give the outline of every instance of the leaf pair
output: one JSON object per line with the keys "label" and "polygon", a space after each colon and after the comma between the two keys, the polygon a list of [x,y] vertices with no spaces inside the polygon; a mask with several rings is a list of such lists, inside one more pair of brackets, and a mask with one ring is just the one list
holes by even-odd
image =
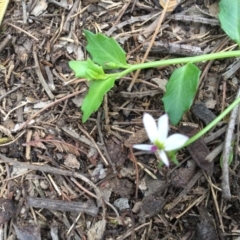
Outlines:
{"label": "leaf pair", "polygon": [[[117,77],[112,74],[105,74],[103,69],[128,68],[129,66],[126,62],[126,55],[124,51],[114,39],[105,36],[101,34],[94,34],[88,31],[84,30],[88,42],[87,49],[92,56],[93,62],[90,58],[85,61],[70,61],[69,64],[70,68],[75,72],[75,76],[79,78],[84,78],[90,81],[89,91],[85,98],[81,109],[83,113],[82,121],[85,122],[90,116],[94,112],[98,109],[102,102],[104,95],[113,87]],[[200,72],[196,66],[192,64],[188,64],[174,71],[167,85],[167,91],[163,99],[165,110],[169,115],[172,124],[177,124],[180,120],[184,112],[190,108],[198,86],[198,79]]]}
{"label": "leaf pair", "polygon": [[117,77],[116,74],[105,74],[104,69],[113,69],[128,68],[129,66],[126,62],[126,54],[122,48],[118,44],[114,39],[108,37],[101,34],[94,34],[89,31],[84,30],[84,32],[88,42],[86,49],[91,54],[93,61],[90,58],[85,61],[70,61],[69,64],[70,68],[74,71],[76,78],[84,78],[91,82],[90,84],[88,93],[85,98],[81,109],[83,113],[82,121],[85,122],[90,116],[94,112],[98,109],[102,102],[104,95],[112,88]]}
{"label": "leaf pair", "polygon": [[[69,64],[71,68],[75,73],[76,77],[80,78],[84,78],[91,82],[89,87],[89,91],[85,98],[82,106],[83,116],[82,120],[85,122],[93,112],[98,109],[103,99],[103,97],[114,85],[117,78],[137,69],[126,63],[126,54],[114,39],[110,38],[101,34],[94,34],[88,31],[84,30],[88,43],[86,49],[91,55],[93,60],[89,59],[85,61],[70,61]],[[163,100],[165,110],[169,115],[170,120],[173,125],[177,125],[185,112],[190,109],[197,90],[200,71],[194,64],[188,63],[173,72],[166,86],[166,92],[162,100]],[[221,0],[219,4],[220,10],[219,18],[222,27],[229,37],[240,44],[240,0]],[[127,72],[121,72],[106,74],[103,70],[120,69],[127,69]],[[138,69],[145,68],[142,63],[142,66]]]}

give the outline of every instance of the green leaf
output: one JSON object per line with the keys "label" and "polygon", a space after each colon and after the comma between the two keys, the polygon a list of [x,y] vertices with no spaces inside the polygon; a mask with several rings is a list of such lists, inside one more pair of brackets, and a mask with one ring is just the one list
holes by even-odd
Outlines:
{"label": "green leaf", "polygon": [[88,80],[93,80],[106,79],[107,75],[104,72],[102,67],[94,63],[91,59],[87,59],[86,61],[71,61],[69,62],[69,66],[74,72],[76,77],[79,78],[85,78]]}
{"label": "green leaf", "polygon": [[97,63],[105,69],[113,69],[124,68],[128,68],[129,66],[126,62],[126,54],[122,48],[120,46],[113,38],[110,38],[100,33],[95,34],[89,31],[85,30],[84,30],[88,43],[86,47],[87,51],[91,54],[93,61]]}
{"label": "green leaf", "polygon": [[172,152],[167,152],[168,157],[174,164],[178,165],[179,163],[176,156],[176,152],[174,151],[170,151]]}
{"label": "green leaf", "polygon": [[230,38],[239,44],[240,44],[240,1],[238,0],[221,0],[219,4],[219,6],[220,12],[218,16],[221,24],[222,29],[223,29]]}
{"label": "green leaf", "polygon": [[91,114],[97,110],[101,104],[104,96],[114,85],[114,83],[116,79],[112,77],[109,77],[108,79],[97,81],[91,81],[90,84],[88,93],[85,97],[81,109],[83,112],[83,114],[82,121],[85,122],[87,121]]}
{"label": "green leaf", "polygon": [[170,121],[173,125],[177,125],[181,119],[185,111],[189,110],[192,104],[195,95],[197,90],[199,77],[200,75],[200,71],[196,65],[189,63],[175,70],[172,74],[166,86],[166,93],[162,99],[164,103],[165,112],[168,113]]}

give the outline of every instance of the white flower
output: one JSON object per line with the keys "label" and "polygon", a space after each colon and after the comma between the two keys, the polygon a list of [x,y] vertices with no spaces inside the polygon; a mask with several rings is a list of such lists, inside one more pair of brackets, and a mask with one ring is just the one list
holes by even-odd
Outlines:
{"label": "white flower", "polygon": [[151,115],[145,113],[143,117],[143,123],[148,136],[150,140],[153,144],[152,145],[146,144],[139,144],[133,145],[133,148],[137,148],[136,149],[149,151],[156,152],[158,153],[160,158],[165,165],[169,167],[169,163],[168,158],[166,152],[176,150],[180,148],[185,144],[188,139],[188,137],[184,135],[180,134],[174,134],[168,137],[169,124],[168,121],[168,115],[166,114],[162,115],[158,120],[158,127],[154,119]]}

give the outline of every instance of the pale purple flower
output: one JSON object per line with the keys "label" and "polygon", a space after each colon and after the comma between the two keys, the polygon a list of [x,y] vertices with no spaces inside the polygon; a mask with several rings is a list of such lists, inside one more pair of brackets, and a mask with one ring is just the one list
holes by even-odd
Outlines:
{"label": "pale purple flower", "polygon": [[166,114],[162,115],[158,120],[158,124],[156,124],[154,118],[149,114],[145,113],[143,117],[143,123],[146,131],[149,138],[152,143],[152,145],[146,144],[139,144],[133,145],[133,148],[137,148],[136,149],[149,151],[157,153],[162,161],[166,166],[169,166],[169,162],[166,151],[167,152],[179,149],[180,148],[185,144],[188,139],[188,137],[184,135],[180,134],[174,134],[168,137],[169,124],[168,121],[168,115]]}

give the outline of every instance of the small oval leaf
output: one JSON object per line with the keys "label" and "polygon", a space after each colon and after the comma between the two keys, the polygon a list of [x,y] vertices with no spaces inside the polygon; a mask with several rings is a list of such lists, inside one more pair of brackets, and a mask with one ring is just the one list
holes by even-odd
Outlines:
{"label": "small oval leaf", "polygon": [[113,69],[124,68],[128,68],[129,66],[126,61],[126,54],[124,51],[116,41],[115,39],[111,38],[108,37],[100,33],[95,34],[89,31],[85,30],[84,31],[88,43],[86,47],[87,51],[91,54],[93,61],[101,66],[105,69]]}
{"label": "small oval leaf", "polygon": [[222,0],[219,2],[219,6],[220,12],[218,16],[221,24],[222,29],[224,30],[229,37],[240,45],[240,1],[238,0]]}
{"label": "small oval leaf", "polygon": [[101,104],[104,96],[114,85],[114,83],[116,79],[114,78],[108,78],[108,79],[96,81],[92,81],[90,84],[88,93],[85,97],[81,109],[83,112],[83,114],[82,121],[85,122],[87,121],[91,114],[97,110]]}
{"label": "small oval leaf", "polygon": [[86,61],[71,61],[69,62],[69,66],[74,72],[76,77],[79,78],[85,78],[90,81],[91,80],[106,79],[107,76],[106,75],[104,72],[102,67],[94,63],[91,59],[87,59]]}
{"label": "small oval leaf", "polygon": [[198,67],[191,63],[189,63],[175,70],[172,74],[166,86],[166,92],[162,100],[164,104],[165,112],[168,113],[170,121],[173,125],[177,125],[185,112],[190,109],[195,95],[197,90],[199,77],[200,75],[200,71]]}

